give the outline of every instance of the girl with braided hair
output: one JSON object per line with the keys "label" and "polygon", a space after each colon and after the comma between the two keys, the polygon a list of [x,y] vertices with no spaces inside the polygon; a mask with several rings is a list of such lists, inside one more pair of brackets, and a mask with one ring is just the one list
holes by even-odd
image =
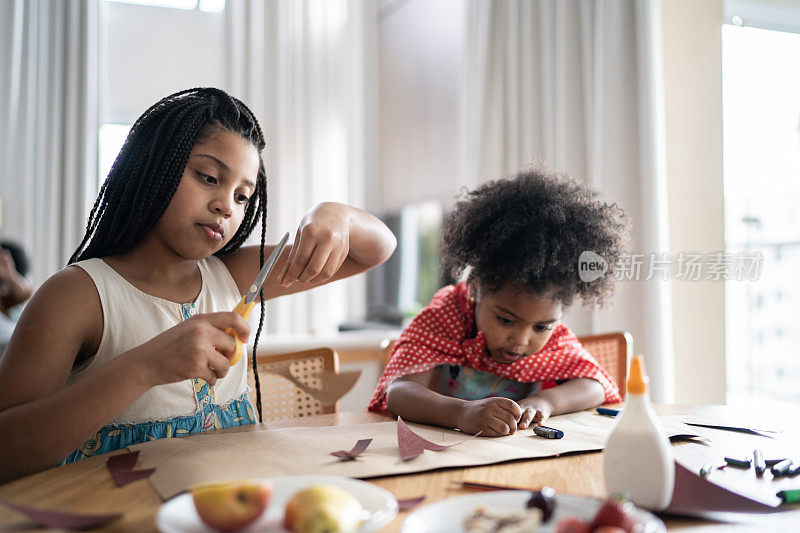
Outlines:
{"label": "girl with braided hair", "polygon": [[[245,364],[228,365],[236,343],[224,330],[232,327],[246,343],[251,333],[246,320],[231,311],[246,292],[273,246],[265,245],[267,184],[261,152],[266,143],[255,117],[242,102],[217,89],[199,87],[170,95],[149,108],[133,126],[92,208],[85,235],[67,267],[46,281],[26,306],[0,367],[0,482],[54,465],[152,440],[256,421],[247,393]],[[293,243],[282,255],[262,288],[261,301],[307,289],[368,270],[390,257],[396,242],[390,231],[372,215],[353,207],[327,202],[312,208],[301,220]],[[260,220],[261,246],[242,246]],[[253,348],[254,355],[264,320],[263,306]]]}
{"label": "girl with braided hair", "polygon": [[[598,195],[571,178],[539,168],[520,173],[515,178],[488,182],[460,201],[444,225],[441,246],[443,268],[456,277],[468,270],[467,282],[442,288],[401,334],[368,408],[373,411],[387,412],[412,421],[450,427],[481,436],[503,436],[545,421],[549,416],[590,408],[605,402],[621,402],[618,388],[610,376],[580,344],[573,333],[560,321],[564,309],[579,295],[587,306],[606,303],[615,290],[615,267],[623,249],[629,225],[627,217],[618,205],[604,202]],[[579,255],[584,251],[595,252],[609,264],[608,272],[594,280],[582,281],[578,269]]]}

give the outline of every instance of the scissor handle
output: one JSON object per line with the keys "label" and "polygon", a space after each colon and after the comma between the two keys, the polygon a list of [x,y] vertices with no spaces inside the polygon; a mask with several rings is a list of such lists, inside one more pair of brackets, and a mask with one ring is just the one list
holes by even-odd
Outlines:
{"label": "scissor handle", "polygon": [[[229,327],[224,330],[225,333],[235,338],[236,344],[235,351],[229,358],[230,366],[233,366],[238,363],[240,359],[242,359],[244,352],[244,344],[241,340],[236,332],[233,328]],[[241,299],[233,310],[233,311],[241,316],[247,321],[255,305],[255,301],[246,303],[246,296]]]}

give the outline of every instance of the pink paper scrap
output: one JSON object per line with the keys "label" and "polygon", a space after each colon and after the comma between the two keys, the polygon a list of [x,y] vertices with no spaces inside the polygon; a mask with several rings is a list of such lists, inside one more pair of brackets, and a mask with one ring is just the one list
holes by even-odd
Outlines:
{"label": "pink paper scrap", "polygon": [[397,425],[397,435],[399,451],[403,461],[407,461],[422,454],[425,450],[440,451],[464,442],[462,441],[448,445],[440,445],[427,440],[417,434],[398,416]]}
{"label": "pink paper scrap", "polygon": [[148,477],[155,471],[155,468],[137,470],[133,470],[138,460],[140,451],[138,451],[114,455],[107,460],[107,467],[112,477],[118,486],[123,486]]}
{"label": "pink paper scrap", "polygon": [[398,507],[400,512],[406,511],[411,509],[415,507],[425,500],[426,496],[420,496],[420,497],[404,499],[398,500]]}
{"label": "pink paper scrap", "polygon": [[362,439],[357,441],[356,445],[349,451],[341,450],[332,452],[330,454],[340,458],[341,461],[355,460],[359,455],[365,451],[372,441],[374,439]]}
{"label": "pink paper scrap", "polygon": [[121,518],[123,515],[119,513],[111,514],[84,514],[40,509],[28,506],[6,502],[0,502],[4,505],[26,516],[38,525],[53,528],[59,528],[73,530],[78,530],[91,528],[99,526]]}

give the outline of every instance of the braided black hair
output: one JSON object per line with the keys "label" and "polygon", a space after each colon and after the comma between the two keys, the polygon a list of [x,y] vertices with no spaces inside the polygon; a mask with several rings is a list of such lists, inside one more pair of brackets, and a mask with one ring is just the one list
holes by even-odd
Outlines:
{"label": "braided black hair", "polygon": [[[243,102],[216,88],[193,88],[169,95],[146,110],[134,123],[93,205],[83,239],[69,260],[69,264],[86,259],[123,253],[138,243],[158,222],[177,189],[193,146],[220,130],[233,132],[252,144],[259,152],[259,167],[254,194],[247,206],[242,223],[231,239],[215,256],[226,255],[236,250],[244,243],[260,220],[261,224],[261,242],[260,265],[264,263],[267,197],[266,173],[261,152],[266,145],[263,133],[253,113]],[[264,319],[264,295],[261,291],[261,314],[252,352],[259,420],[262,420],[261,392],[256,357],[256,351]]]}
{"label": "braided black hair", "polygon": [[[584,306],[603,305],[609,301],[616,288],[616,269],[620,256],[624,253],[630,226],[628,217],[617,204],[605,202],[597,193],[571,177],[538,166],[519,173],[516,177],[489,182],[470,192],[459,202],[444,224],[440,248],[443,270],[456,278],[470,266],[469,279],[492,292],[509,284],[537,294],[550,293],[568,307],[575,296],[580,296]],[[603,276],[588,282],[580,280],[578,267],[579,255],[584,251],[594,252],[606,261],[608,269]]]}

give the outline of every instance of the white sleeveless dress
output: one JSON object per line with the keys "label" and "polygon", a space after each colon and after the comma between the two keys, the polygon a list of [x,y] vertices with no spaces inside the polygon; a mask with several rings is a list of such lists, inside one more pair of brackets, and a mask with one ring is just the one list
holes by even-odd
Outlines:
{"label": "white sleeveless dress", "polygon": [[[174,437],[207,430],[251,423],[255,421],[246,383],[246,360],[230,368],[227,375],[211,387],[202,379],[194,379],[153,387],[131,404],[65,459],[62,464],[154,439]],[[194,302],[181,304],[146,294],[132,285],[101,259],[95,258],[74,263],[92,278],[100,298],[103,316],[103,333],[97,353],[74,368],[66,385],[77,382],[117,356],[148,341],[162,332],[195,315],[234,309],[240,298],[236,283],[221,260],[212,256],[199,263],[203,287]]]}

